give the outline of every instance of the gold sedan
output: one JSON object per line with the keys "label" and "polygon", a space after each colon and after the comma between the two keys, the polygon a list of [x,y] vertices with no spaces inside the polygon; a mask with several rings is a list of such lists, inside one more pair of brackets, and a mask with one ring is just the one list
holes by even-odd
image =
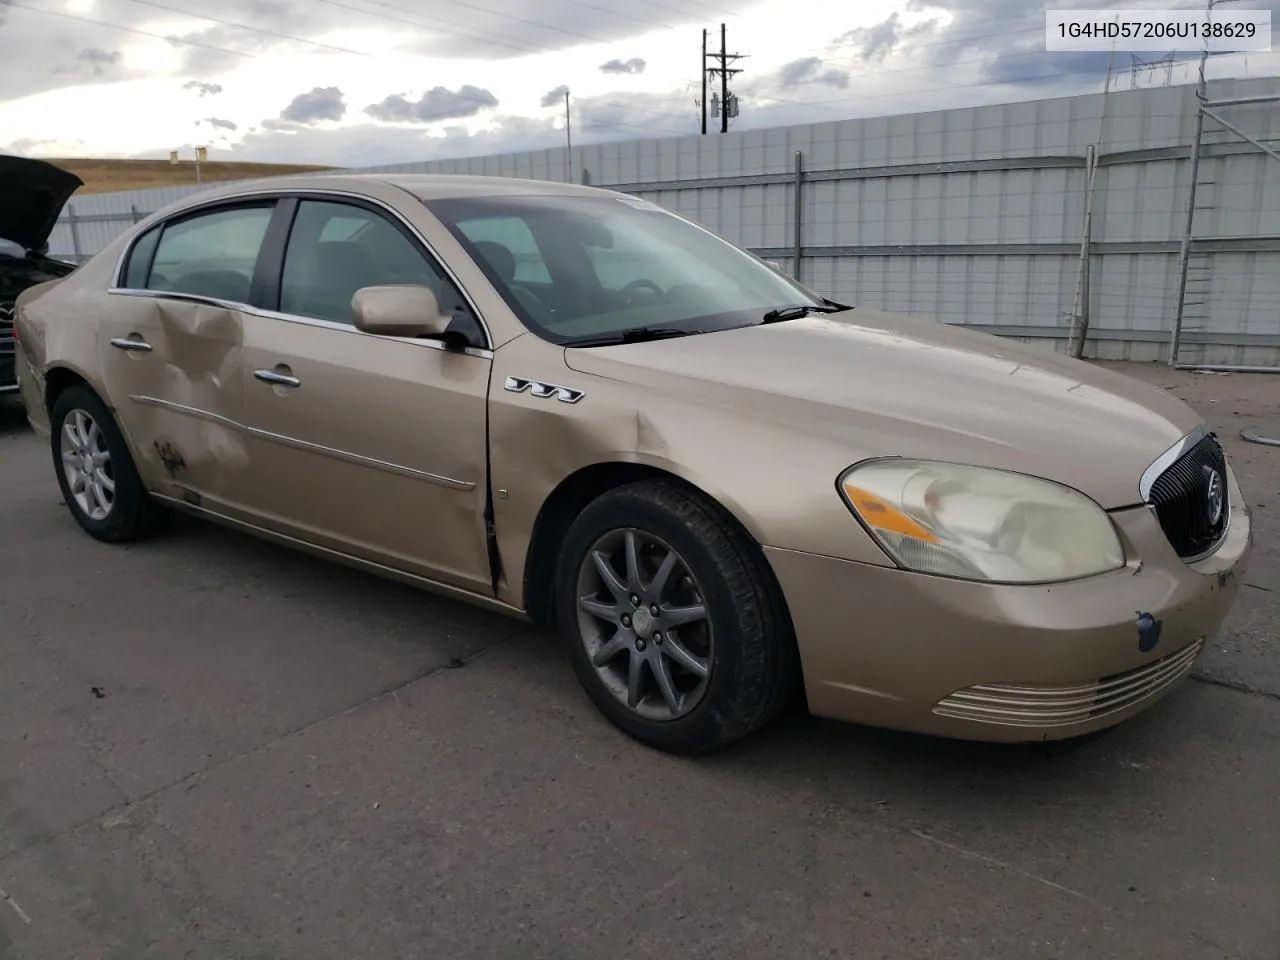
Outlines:
{"label": "gold sedan", "polygon": [[642,742],[673,752],[707,752],[760,728],[800,689],[816,715],[949,736],[999,741],[1071,737],[1114,724],[1148,707],[1187,674],[1233,602],[1251,547],[1251,517],[1218,442],[1193,410],[1165,392],[1099,368],[959,328],[834,304],[696,225],[642,200],[592,188],[489,177],[328,175],[222,186],[158,211],[67,277],[26,291],[17,305],[18,376],[29,419],[49,439],[57,478],[70,513],[89,535],[114,543],[145,535],[168,510],[183,511],[559,629],[584,690],[613,723]]}

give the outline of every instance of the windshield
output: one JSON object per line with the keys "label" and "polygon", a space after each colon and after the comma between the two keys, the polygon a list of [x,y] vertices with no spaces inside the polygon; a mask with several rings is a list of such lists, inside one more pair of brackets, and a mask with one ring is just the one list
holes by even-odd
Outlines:
{"label": "windshield", "polygon": [[771,309],[801,305],[823,310],[824,301],[749,254],[651,203],[628,197],[469,197],[427,201],[427,208],[444,223],[485,272],[513,310],[533,332],[552,342],[571,345],[657,328],[673,334],[711,331],[758,324]]}

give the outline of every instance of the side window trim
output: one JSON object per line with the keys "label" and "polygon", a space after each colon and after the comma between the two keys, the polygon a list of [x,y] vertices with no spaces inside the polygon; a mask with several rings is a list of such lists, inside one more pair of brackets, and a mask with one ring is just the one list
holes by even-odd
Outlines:
{"label": "side window trim", "polygon": [[[278,304],[279,272],[283,272],[284,244],[277,250],[268,246],[278,219],[283,222],[282,206],[289,205],[288,225],[291,229],[297,203],[305,199],[344,203],[360,207],[382,215],[404,234],[412,245],[433,264],[439,267],[443,275],[455,286],[479,327],[485,342],[479,349],[486,351],[493,349],[494,339],[487,322],[467,288],[426,239],[390,204],[362,195],[313,189],[289,190],[239,194],[183,210],[149,228],[162,230],[167,226],[197,216],[231,208],[274,205],[273,218],[263,242],[255,272],[253,290],[258,290],[258,268],[271,271],[263,277],[263,290],[269,294],[273,288]],[[131,241],[117,261],[110,291],[147,296],[159,296],[155,291],[127,287],[125,273],[132,250],[148,231],[144,231]],[[214,303],[220,302],[212,298],[184,295],[183,299]],[[261,304],[245,304],[256,309],[286,315]],[[404,191],[415,202],[422,203],[415,196]],[[297,317],[305,322],[310,318]]]}
{"label": "side window trim", "polygon": [[[293,206],[289,213],[287,228],[278,250],[273,252],[269,282],[272,286],[273,296],[266,309],[282,316],[309,322],[331,323],[314,318],[284,312],[279,309],[280,289],[288,243],[300,204],[307,200],[356,207],[382,219],[399,232],[417,253],[450,284],[458,291],[462,302],[479,328],[484,342],[476,348],[485,351],[492,349],[493,337],[473,298],[446,263],[404,218],[396,209],[375,199],[361,196],[320,191],[301,191],[282,198],[285,202],[293,201]],[[273,223],[268,232],[267,240],[272,238]],[[343,325],[343,329],[358,333],[354,328]],[[264,240],[263,252],[268,248]]]}
{"label": "side window trim", "polygon": [[[151,252],[144,283],[150,284],[155,259],[167,231],[171,228],[201,217],[242,209],[270,208],[272,216],[255,264],[250,296],[251,301],[258,286],[259,274],[263,267],[267,240],[279,214],[282,198],[274,195],[264,194],[229,198],[224,202],[212,203],[181,211],[142,232],[130,242],[116,269],[114,286],[108,292],[122,292],[160,297],[167,296],[180,299],[224,303],[218,299],[195,294],[151,290],[149,286],[133,287],[128,284],[128,274],[134,252],[146,238],[156,233],[156,242]],[[257,302],[245,302],[243,306],[258,306]]]}
{"label": "side window trim", "polygon": [[251,297],[258,308],[273,312],[279,312],[280,295],[286,251],[300,203],[297,196],[287,196],[279,199],[261,246],[251,289]]}

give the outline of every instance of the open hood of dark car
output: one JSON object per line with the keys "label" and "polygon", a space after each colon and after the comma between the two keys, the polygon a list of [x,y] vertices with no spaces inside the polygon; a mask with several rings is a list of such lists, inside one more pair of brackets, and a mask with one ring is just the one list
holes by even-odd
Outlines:
{"label": "open hood of dark car", "polygon": [[83,182],[78,176],[44,161],[0,154],[0,238],[7,239],[31,252],[41,252],[53,229],[64,205]]}

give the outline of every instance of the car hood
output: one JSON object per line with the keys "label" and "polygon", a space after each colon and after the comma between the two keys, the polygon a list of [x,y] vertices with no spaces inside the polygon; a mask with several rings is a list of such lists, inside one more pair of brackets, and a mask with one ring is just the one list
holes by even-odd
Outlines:
{"label": "car hood", "polygon": [[40,251],[48,239],[63,207],[71,196],[84,183],[78,176],[44,161],[5,155],[0,155],[0,237],[18,244],[28,251]]}
{"label": "car hood", "polygon": [[1140,476],[1149,465],[1201,421],[1195,412],[1168,392],[1128,377],[1041,349],[954,326],[860,309],[855,311],[652,342],[565,350],[567,365],[578,372],[629,382],[664,394],[736,410],[751,420],[770,420],[792,431],[829,440],[849,449],[848,463],[873,456],[899,456],[984,465],[1036,475],[1075,487],[1109,509],[1141,503]]}

